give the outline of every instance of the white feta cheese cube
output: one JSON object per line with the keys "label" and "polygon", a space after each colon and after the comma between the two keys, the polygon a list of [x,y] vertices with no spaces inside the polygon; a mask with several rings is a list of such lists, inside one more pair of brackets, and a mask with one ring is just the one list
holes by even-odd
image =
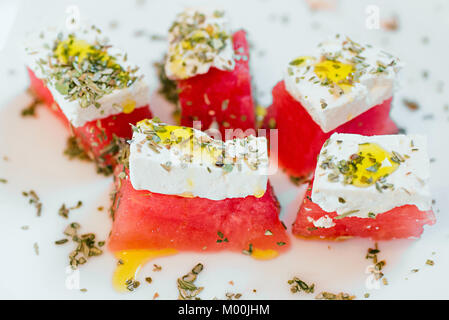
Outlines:
{"label": "white feta cheese cube", "polygon": [[267,186],[268,155],[267,150],[267,141],[265,137],[257,137],[252,136],[242,139],[235,139],[224,142],[212,139],[207,134],[196,129],[162,124],[150,120],[140,121],[135,129],[131,143],[129,163],[130,171],[130,177],[133,187],[137,190],[146,190],[156,193],[206,198],[214,200],[222,200],[228,198],[241,198],[249,196],[261,197],[265,193]]}
{"label": "white feta cheese cube", "polygon": [[399,60],[388,53],[368,45],[363,46],[342,35],[338,35],[333,39],[319,44],[315,53],[310,56],[299,57],[291,61],[286,71],[284,78],[286,89],[307,111],[314,121],[324,132],[328,132],[349,121],[373,107],[392,97],[396,76],[401,67]]}

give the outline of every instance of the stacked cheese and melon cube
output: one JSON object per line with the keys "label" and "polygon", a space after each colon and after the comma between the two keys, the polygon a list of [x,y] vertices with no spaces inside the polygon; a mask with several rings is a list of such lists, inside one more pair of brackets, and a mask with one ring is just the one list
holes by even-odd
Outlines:
{"label": "stacked cheese and melon cube", "polygon": [[255,117],[251,87],[251,78],[249,70],[249,47],[246,37],[246,32],[242,30],[231,33],[227,17],[223,11],[200,8],[188,8],[178,15],[169,32],[169,45],[165,65],[165,72],[168,78],[175,81],[179,92],[179,102],[181,109],[181,124],[185,126],[193,126],[194,121],[200,121],[204,129],[212,128],[220,130],[223,140],[226,140],[226,129],[243,129],[243,135],[249,135],[246,130],[255,128]]}
{"label": "stacked cheese and melon cube", "polygon": [[129,62],[126,53],[111,45],[99,29],[94,26],[84,26],[70,32],[65,28],[49,28],[37,34],[31,35],[27,42],[26,51],[26,62],[31,82],[31,88],[35,95],[47,105],[53,113],[68,126],[80,145],[97,163],[100,170],[104,172],[111,172],[114,164],[114,156],[121,138],[127,139],[131,138],[132,134],[130,123],[134,124],[140,120],[151,117],[149,106],[149,88],[138,68]]}
{"label": "stacked cheese and melon cube", "polygon": [[401,65],[398,59],[386,52],[368,45],[361,45],[342,35],[338,35],[330,40],[319,44],[315,53],[309,56],[301,56],[292,60],[286,69],[284,80],[278,83],[273,90],[273,103],[268,110],[266,120],[266,127],[275,127],[279,130],[278,151],[279,165],[290,175],[296,177],[307,177],[314,169],[317,156],[322,145],[334,132],[369,135],[396,134],[398,130],[389,115],[395,79]]}
{"label": "stacked cheese and melon cube", "polygon": [[432,202],[429,187],[430,167],[427,152],[427,142],[425,136],[413,135],[364,136],[353,134],[333,134],[323,146],[319,155],[314,178],[307,191],[293,228],[293,233],[299,237],[318,239],[341,239],[355,236],[372,238],[378,240],[388,240],[398,238],[418,238],[423,231],[423,226],[435,224],[435,219],[431,206]]}
{"label": "stacked cheese and melon cube", "polygon": [[289,243],[285,228],[279,219],[280,207],[267,178],[268,159],[266,138],[250,136],[242,139],[229,140],[225,142],[213,139],[203,132],[192,128],[168,125],[155,120],[140,121],[134,129],[134,133],[130,148],[129,166],[117,171],[116,180],[117,191],[113,205],[114,213],[114,220],[108,248],[117,253],[132,250],[163,250],[211,252],[228,250],[247,253],[256,258],[273,258],[280,252],[285,251]]}

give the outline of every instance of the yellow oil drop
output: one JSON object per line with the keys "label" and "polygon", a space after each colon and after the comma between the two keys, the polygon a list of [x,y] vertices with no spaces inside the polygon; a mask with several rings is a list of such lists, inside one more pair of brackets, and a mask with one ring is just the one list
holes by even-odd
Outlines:
{"label": "yellow oil drop", "polygon": [[264,193],[265,195],[265,190],[261,189],[258,189],[254,194],[254,195],[256,198],[260,198],[263,197]]}
{"label": "yellow oil drop", "polygon": [[123,111],[125,114],[128,114],[134,111],[136,107],[136,101],[131,99],[127,99],[122,105]]}
{"label": "yellow oil drop", "polygon": [[261,117],[261,118],[265,117],[265,116],[267,113],[267,108],[263,106],[258,104],[256,107],[256,111],[255,112],[257,117]]}
{"label": "yellow oil drop", "polygon": [[[201,143],[196,137],[192,138],[194,135],[193,129],[188,127],[169,125],[154,126],[152,120],[146,119],[137,123],[137,126],[144,126],[151,130],[154,130],[159,139],[158,143],[165,145],[175,146],[180,149],[185,153],[192,155],[195,159],[200,159],[203,163],[207,162],[212,164],[216,163],[218,157],[222,155],[222,150],[218,148],[209,147]],[[193,187],[193,181],[189,182],[189,186]],[[196,141],[200,143],[193,143]]]}
{"label": "yellow oil drop", "polygon": [[155,129],[153,123],[150,119],[146,119],[138,122],[136,126],[147,126],[150,130],[154,130],[156,134],[160,139],[160,143],[165,144],[175,144],[179,141],[181,141],[177,139],[187,139],[193,135],[193,129],[191,128],[181,126],[169,125],[164,125],[159,128],[161,129]]}
{"label": "yellow oil drop", "polygon": [[132,250],[120,251],[115,254],[116,258],[120,261],[114,273],[113,278],[113,287],[118,291],[122,292],[127,290],[127,286],[126,282],[131,279],[136,279],[138,273],[142,267],[151,260],[161,257],[172,255],[177,253],[177,250],[169,248],[168,249],[154,250]]}
{"label": "yellow oil drop", "polygon": [[108,55],[106,51],[100,50],[96,48],[87,41],[82,39],[78,39],[73,36],[69,36],[66,40],[59,42],[54,52],[55,57],[62,63],[64,64],[68,63],[71,57],[78,57],[80,63],[90,55],[94,54],[95,58],[101,61],[106,62],[108,67],[112,67],[121,68],[116,62],[115,58]]}
{"label": "yellow oil drop", "polygon": [[361,157],[362,161],[356,161],[357,170],[355,172],[355,176],[352,182],[353,185],[359,187],[367,187],[374,184],[379,179],[394,172],[400,164],[391,160],[394,155],[381,147],[381,146],[375,143],[366,143],[364,144],[360,144],[357,155]]}
{"label": "yellow oil drop", "polygon": [[352,87],[351,76],[355,69],[353,65],[331,60],[325,60],[316,64],[314,69],[315,73],[322,81],[327,80],[338,85],[345,91],[346,91]]}
{"label": "yellow oil drop", "polygon": [[259,260],[268,260],[273,259],[278,256],[278,252],[275,250],[271,249],[263,250],[255,248],[254,248],[251,255],[254,259]]}
{"label": "yellow oil drop", "polygon": [[182,56],[182,52],[193,49],[192,48],[191,43],[188,41],[182,41],[182,42],[176,45],[173,52],[171,58],[170,56],[169,65],[170,71],[177,76],[177,77],[182,79],[187,78],[188,74],[187,76],[186,64]]}
{"label": "yellow oil drop", "polygon": [[59,61],[63,63],[67,63],[68,61],[67,57],[78,56],[80,61],[84,60],[88,55],[89,53],[93,53],[94,51],[93,47],[87,41],[71,37],[59,43],[55,50],[55,54]]}

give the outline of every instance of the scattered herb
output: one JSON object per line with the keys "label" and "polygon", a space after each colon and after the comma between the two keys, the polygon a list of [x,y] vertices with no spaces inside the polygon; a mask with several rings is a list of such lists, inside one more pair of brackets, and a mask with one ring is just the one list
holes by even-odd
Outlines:
{"label": "scattered herb", "polygon": [[[373,275],[375,280],[379,280],[383,278],[384,276],[383,272],[382,271],[383,267],[386,265],[386,261],[384,260],[379,261],[378,259],[378,255],[380,252],[379,248],[377,243],[376,242],[374,248],[369,248],[367,251],[366,257],[365,258],[372,261],[373,266],[369,268],[369,270]],[[383,279],[384,283],[385,285],[385,281]]]}
{"label": "scattered herb", "polygon": [[249,247],[247,251],[246,249],[242,251],[243,254],[248,255],[252,255],[253,251],[253,246],[250,242]]}
{"label": "scattered herb", "polygon": [[107,176],[111,175],[113,171],[113,166],[112,168],[111,161],[107,158],[113,158],[118,164],[123,164],[125,168],[128,168],[129,146],[125,139],[119,137],[114,134],[110,143],[101,150],[100,155],[96,161],[97,173]]}
{"label": "scattered herb", "polygon": [[302,63],[306,60],[303,58],[299,58],[292,60],[289,64],[293,66],[298,66],[302,64],[304,64]]}
{"label": "scattered herb", "polygon": [[420,108],[418,103],[414,101],[406,99],[403,99],[403,103],[409,110],[414,111],[418,110]]}
{"label": "scattered herb", "polygon": [[61,245],[66,243],[70,240],[66,239],[63,239],[55,241],[56,246],[57,245]]}
{"label": "scattered herb", "polygon": [[162,270],[162,267],[160,265],[154,264],[153,265],[153,272],[158,272]]}
{"label": "scattered herb", "polygon": [[21,111],[21,116],[24,117],[35,117],[36,115],[36,109],[38,105],[42,103],[42,100],[39,99],[36,94],[35,94],[30,90],[29,89],[29,93],[31,93],[33,99],[31,103]]}
{"label": "scattered herb", "polygon": [[29,198],[29,204],[34,205],[36,209],[36,213],[39,218],[41,216],[42,208],[42,204],[39,197],[34,190],[30,190],[29,192],[22,192],[23,196]]}
{"label": "scattered herb", "polygon": [[225,242],[229,242],[230,241],[226,238],[225,238],[223,233],[219,231],[218,230],[217,234],[219,238],[216,242],[219,243]]}
{"label": "scattered herb", "polygon": [[308,183],[310,180],[309,176],[303,176],[297,177],[293,176],[289,176],[290,181],[295,185],[298,186],[305,183]]}
{"label": "scattered herb", "polygon": [[179,96],[179,91],[176,82],[172,80],[168,79],[165,70],[165,62],[166,58],[164,55],[162,62],[155,62],[154,65],[156,69],[160,84],[160,89],[159,87],[158,93],[162,95],[166,100],[176,105],[177,105],[176,112],[181,112],[178,106]]}
{"label": "scattered herb", "polygon": [[324,99],[320,99],[321,108],[324,109],[326,108],[328,104],[326,103]]}
{"label": "scattered herb", "polygon": [[34,248],[35,253],[38,257],[39,253],[39,246],[37,242],[35,242],[33,246]]}
{"label": "scattered herb", "polygon": [[281,223],[284,229],[287,230],[287,227],[283,221],[281,219]]}
{"label": "scattered herb", "polygon": [[242,294],[241,293],[237,293],[237,294],[227,292],[225,295],[227,300],[234,300],[232,299],[239,300],[242,296]]}
{"label": "scattered herb", "polygon": [[[69,224],[66,228],[63,233],[67,236],[71,238],[72,242],[77,246],[69,255],[69,263],[72,269],[77,269],[79,265],[85,264],[90,257],[102,255],[103,251],[98,248],[95,238],[95,234],[91,233],[83,234],[78,236],[78,231],[81,227],[78,223],[74,222]],[[58,240],[63,242],[58,244],[62,244],[66,243],[69,241]]]}
{"label": "scattered herb", "polygon": [[178,300],[199,300],[198,294],[205,288],[203,287],[198,287],[194,284],[199,274],[204,268],[202,264],[198,263],[190,272],[182,277],[177,279],[177,285],[179,293]]}
{"label": "scattered herb", "polygon": [[134,279],[129,279],[125,282],[126,286],[126,289],[131,292],[135,290],[140,286],[140,282]]}
{"label": "scattered herb", "polygon": [[68,219],[69,214],[71,210],[74,210],[80,208],[82,205],[82,201],[78,201],[76,205],[71,207],[66,207],[66,205],[64,204],[59,208],[58,213],[58,214],[64,218]]}
{"label": "scattered herb", "polygon": [[350,294],[341,292],[337,294],[335,294],[328,292],[320,292],[315,298],[315,299],[322,300],[352,300],[356,298],[355,296]]}
{"label": "scattered herb", "polygon": [[91,160],[87,153],[85,152],[84,148],[82,148],[80,143],[78,139],[74,136],[70,136],[67,140],[66,144],[66,148],[64,151],[64,155],[68,156],[70,160],[75,159],[89,161]]}
{"label": "scattered herb", "polygon": [[288,280],[288,284],[291,285],[290,290],[292,293],[296,293],[302,291],[309,294],[312,293],[314,293],[315,284],[313,284],[309,285],[297,277],[292,278],[294,279]]}

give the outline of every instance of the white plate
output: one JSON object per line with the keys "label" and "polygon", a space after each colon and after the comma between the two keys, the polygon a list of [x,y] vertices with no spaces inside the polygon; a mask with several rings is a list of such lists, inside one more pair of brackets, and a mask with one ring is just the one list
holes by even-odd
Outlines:
{"label": "white plate", "polygon": [[[68,221],[57,215],[58,208],[64,203],[71,205],[82,199],[84,206],[70,214],[70,220],[81,223],[83,232],[95,232],[100,240],[107,237],[111,223],[106,211],[96,211],[98,206],[107,207],[111,179],[98,176],[91,164],[68,160],[61,154],[68,134],[57,120],[44,108],[38,108],[38,119],[19,117],[20,110],[30,101],[25,92],[28,82],[21,58],[20,42],[26,32],[64,21],[67,6],[75,2],[84,18],[88,18],[109,33],[114,42],[128,50],[129,54],[145,71],[155,92],[157,82],[152,63],[161,57],[165,47],[164,42],[149,41],[149,34],[164,34],[174,17],[183,7],[214,2],[210,1],[138,1],[15,1],[5,0],[0,3],[0,52],[0,176],[10,182],[0,185],[0,253],[0,298],[72,298],[151,299],[156,291],[162,299],[177,299],[176,279],[200,261],[206,266],[197,283],[206,287],[201,298],[225,298],[225,292],[242,293],[242,299],[292,299],[315,298],[311,295],[290,293],[287,281],[296,275],[307,282],[316,284],[316,291],[349,292],[363,299],[364,293],[369,292],[371,298],[448,298],[449,242],[449,219],[446,213],[449,209],[449,182],[448,157],[449,111],[445,110],[449,83],[445,81],[449,67],[447,56],[447,37],[449,26],[449,4],[444,1],[408,1],[405,8],[402,1],[340,1],[335,10],[312,12],[304,1],[215,1],[227,10],[235,28],[242,27],[248,30],[253,47],[251,53],[252,70],[261,104],[268,105],[271,98],[270,90],[282,75],[282,69],[292,57],[305,54],[319,41],[337,32],[350,34],[354,40],[381,46],[401,57],[406,64],[402,78],[402,85],[395,97],[392,115],[399,125],[412,133],[426,133],[429,138],[433,177],[431,185],[436,203],[437,224],[426,229],[421,239],[380,242],[380,258],[386,259],[385,273],[390,285],[374,289],[367,288],[369,261],[365,259],[366,250],[374,244],[370,240],[358,239],[335,243],[293,240],[292,250],[274,260],[261,262],[238,254],[183,254],[154,260],[164,268],[158,274],[152,271],[152,263],[143,268],[140,281],[146,276],[154,278],[151,285],[144,283],[135,293],[119,294],[112,290],[111,279],[116,261],[110,252],[92,259],[75,274],[67,273],[68,254],[71,250],[71,245],[55,246],[54,241],[63,237],[62,232]],[[279,173],[271,179],[282,206],[282,218],[289,226],[294,219],[305,188],[293,186],[283,174]],[[397,14],[399,18],[399,31],[369,30],[365,25],[367,4],[377,4],[381,19]],[[43,201],[42,217],[37,218],[34,209],[20,193],[35,189]],[[151,105],[155,114],[166,120],[171,109],[155,93]],[[419,101],[421,109],[412,113],[401,102],[403,97]],[[71,286],[71,280],[79,276],[80,288],[88,288],[84,293]],[[135,37],[136,30],[145,30],[145,36]],[[39,256],[34,253],[33,243],[39,244]],[[425,264],[427,258],[436,261],[433,267]],[[430,74],[427,80],[421,76],[425,69]],[[24,225],[30,226],[26,232],[20,228]],[[417,274],[410,271],[419,268]]]}

